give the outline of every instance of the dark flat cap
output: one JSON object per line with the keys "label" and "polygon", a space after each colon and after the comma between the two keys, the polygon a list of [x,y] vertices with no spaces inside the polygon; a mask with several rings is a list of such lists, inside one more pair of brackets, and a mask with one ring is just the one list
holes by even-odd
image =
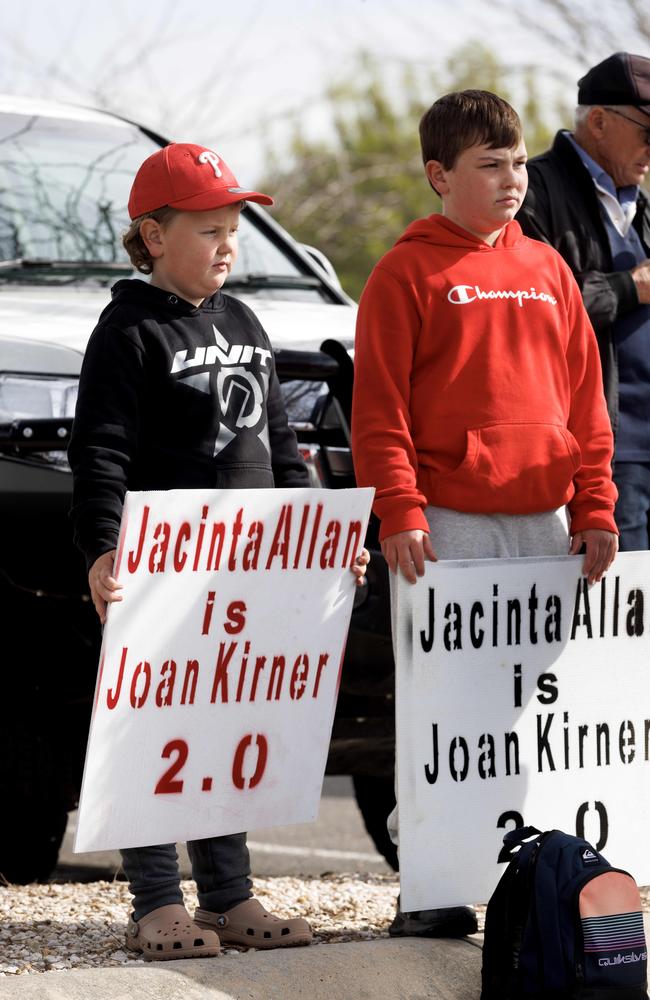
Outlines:
{"label": "dark flat cap", "polygon": [[578,82],[578,105],[628,105],[637,107],[650,116],[650,59],[645,57],[624,52],[617,52],[607,58],[588,71]]}

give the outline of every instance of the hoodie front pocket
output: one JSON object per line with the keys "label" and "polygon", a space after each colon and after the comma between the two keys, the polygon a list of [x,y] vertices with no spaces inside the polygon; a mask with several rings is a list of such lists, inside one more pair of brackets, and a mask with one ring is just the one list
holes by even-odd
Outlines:
{"label": "hoodie front pocket", "polygon": [[581,465],[581,453],[577,442],[567,428],[554,424],[521,422],[492,424],[467,431],[467,445],[464,459],[456,469],[438,478],[435,502],[458,509],[522,514],[555,509],[566,501],[574,475]]}

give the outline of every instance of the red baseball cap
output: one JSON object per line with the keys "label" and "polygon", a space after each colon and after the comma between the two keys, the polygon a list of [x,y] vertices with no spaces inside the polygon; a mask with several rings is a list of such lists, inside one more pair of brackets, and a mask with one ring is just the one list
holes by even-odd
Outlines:
{"label": "red baseball cap", "polygon": [[187,211],[207,211],[245,200],[267,205],[273,204],[273,199],[267,195],[241,187],[227,165],[214,151],[199,145],[184,143],[172,143],[148,157],[140,167],[133,182],[128,204],[129,216],[133,219],[165,206]]}

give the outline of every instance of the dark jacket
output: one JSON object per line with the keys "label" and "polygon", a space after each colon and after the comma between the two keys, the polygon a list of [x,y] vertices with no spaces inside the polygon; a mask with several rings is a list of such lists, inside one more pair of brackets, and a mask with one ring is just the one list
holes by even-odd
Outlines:
{"label": "dark jacket", "polygon": [[[546,241],[561,254],[573,272],[580,288],[584,303],[597,336],[603,372],[604,389],[612,426],[616,430],[618,419],[618,370],[613,325],[616,320],[637,308],[639,304],[634,281],[628,271],[613,271],[611,251],[593,179],[566,135],[559,131],[551,149],[528,162],[529,184],[528,192],[517,218],[526,236]],[[634,225],[650,257],[650,204],[647,197],[640,191]]]}
{"label": "dark jacket", "polygon": [[112,302],[105,308],[89,341],[81,372],[77,407],[69,448],[69,458],[73,473],[73,505],[71,513],[76,543],[84,552],[88,566],[116,545],[125,490],[160,490],[176,488],[263,488],[275,486],[309,486],[307,470],[298,452],[295,435],[288,424],[269,339],[249,307],[220,291],[198,307],[140,280],[123,280],[114,285]]}

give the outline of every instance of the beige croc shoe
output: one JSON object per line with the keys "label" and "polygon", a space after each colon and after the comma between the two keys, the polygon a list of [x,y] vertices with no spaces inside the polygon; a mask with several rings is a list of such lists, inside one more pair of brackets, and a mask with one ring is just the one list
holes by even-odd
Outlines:
{"label": "beige croc shoe", "polygon": [[250,948],[269,949],[284,947],[309,945],[312,940],[312,931],[307,921],[302,918],[281,919],[268,912],[257,899],[251,898],[222,913],[216,913],[200,908],[196,909],[194,919],[199,926],[217,931],[222,943],[234,944]]}
{"label": "beige croc shoe", "polygon": [[131,950],[142,953],[145,959],[151,961],[160,961],[187,958],[218,956],[220,952],[220,943],[218,935],[213,930],[200,928],[191,918],[184,906],[177,904],[170,904],[153,910],[138,921],[129,918],[126,934],[126,947]]}

